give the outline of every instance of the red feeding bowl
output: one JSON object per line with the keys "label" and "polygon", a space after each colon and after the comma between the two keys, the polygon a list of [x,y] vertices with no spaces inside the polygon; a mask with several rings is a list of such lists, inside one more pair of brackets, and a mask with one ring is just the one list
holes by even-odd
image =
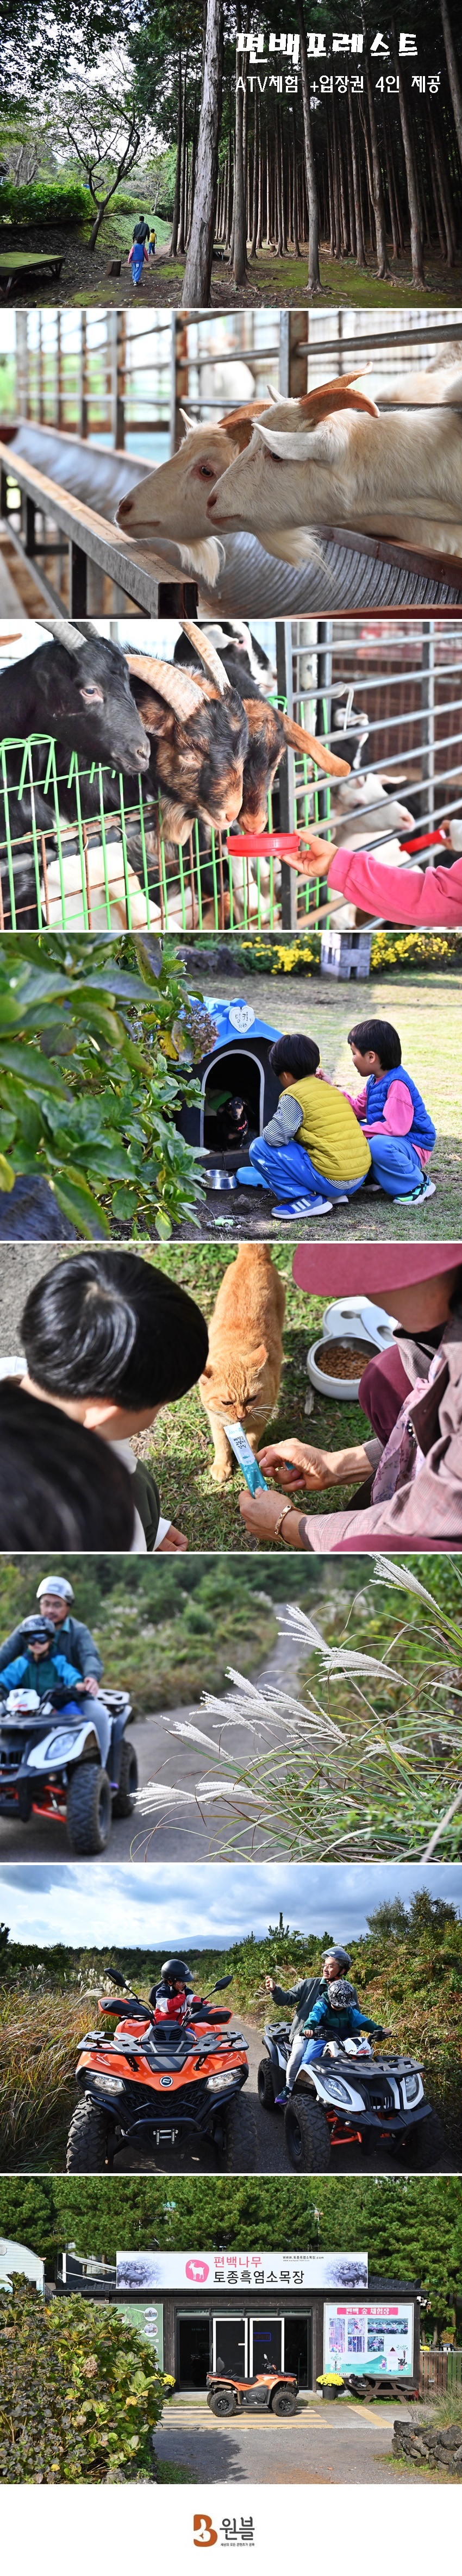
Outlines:
{"label": "red feeding bowl", "polygon": [[264,833],[253,835],[249,834],[242,838],[233,836],[228,846],[238,855],[249,856],[255,855],[284,857],[286,855],[297,856],[300,846],[300,835],[296,833]]}

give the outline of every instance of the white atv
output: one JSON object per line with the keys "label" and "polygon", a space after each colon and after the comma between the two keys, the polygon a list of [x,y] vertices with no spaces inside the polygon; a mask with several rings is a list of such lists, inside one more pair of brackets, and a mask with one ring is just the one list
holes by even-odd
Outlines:
{"label": "white atv", "polygon": [[91,1713],[91,1700],[79,1701],[64,1684],[58,1684],[41,1699],[35,1689],[13,1688],[0,1703],[0,1815],[26,1824],[32,1814],[65,1821],[70,1848],[75,1854],[95,1855],[105,1850],[113,1817],[128,1817],[134,1806],[138,1777],[135,1748],[126,1740],[125,1731],[132,1713],[128,1693],[108,1689],[101,1693],[113,1721],[107,1769],[103,1769],[99,1743]]}
{"label": "white atv", "polygon": [[[375,2057],[367,2037],[345,2039],[343,2043],[328,2041],[321,2056],[300,2067],[284,2113],[285,2140],[292,2168],[314,2172],[329,2169],[332,2148],[359,2144],[365,2154],[375,2143],[409,2169],[430,2170],[439,2165],[446,2141],[439,2117],[425,2097],[422,2065],[406,2056],[380,2053]],[[275,2098],[284,2088],[290,2041],[289,2024],[267,2025],[264,2035],[268,2056],[261,2061],[258,2073],[258,2097],[267,2110],[275,2107]]]}

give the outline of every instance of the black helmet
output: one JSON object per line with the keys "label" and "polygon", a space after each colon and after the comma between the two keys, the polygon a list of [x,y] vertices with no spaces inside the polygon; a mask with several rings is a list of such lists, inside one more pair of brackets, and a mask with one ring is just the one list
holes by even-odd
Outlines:
{"label": "black helmet", "polygon": [[189,1971],[185,1960],[180,1957],[172,1957],[162,1964],[161,1973],[162,1980],[167,1986],[180,1984],[186,1988],[193,1988],[194,1981]]}
{"label": "black helmet", "polygon": [[34,1612],[24,1620],[21,1627],[21,1637],[32,1643],[44,1643],[55,1638],[54,1621]]}

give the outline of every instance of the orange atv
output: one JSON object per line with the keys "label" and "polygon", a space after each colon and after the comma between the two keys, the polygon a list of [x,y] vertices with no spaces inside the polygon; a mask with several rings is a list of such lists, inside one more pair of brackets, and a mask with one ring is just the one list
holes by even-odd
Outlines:
{"label": "orange atv", "polygon": [[295,2374],[269,2369],[250,2378],[242,2378],[232,2375],[224,2376],[217,2371],[207,2373],[207,2404],[214,2415],[222,2418],[231,2416],[237,2412],[248,2411],[259,2412],[270,2411],[277,2416],[294,2416],[298,2392],[298,2380]]}
{"label": "orange atv", "polygon": [[[218,2168],[242,2172],[255,2169],[257,2158],[256,2119],[252,2101],[243,2101],[242,2092],[249,2073],[245,2039],[240,2031],[225,2031],[223,2025],[231,2022],[231,2012],[214,2010],[207,2000],[194,2005],[194,2019],[186,2001],[182,2021],[156,2021],[153,2008],[127,1990],[126,1997],[98,2005],[102,2017],[121,2013],[114,2034],[88,2031],[82,2045],[76,2072],[79,2098],[70,2126],[67,2151],[67,2171],[99,2172],[111,2166],[119,2149],[138,2144],[149,2151],[189,2147],[190,2154],[205,2140],[212,2144]],[[120,1988],[127,1983],[118,1970],[107,1971]],[[218,1981],[214,1993],[232,1981],[228,1978]]]}

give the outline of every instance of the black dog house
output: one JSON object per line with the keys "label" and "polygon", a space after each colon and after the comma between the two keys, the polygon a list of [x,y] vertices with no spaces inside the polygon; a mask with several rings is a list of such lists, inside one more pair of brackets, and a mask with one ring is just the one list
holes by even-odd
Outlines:
{"label": "black dog house", "polygon": [[[217,1036],[213,1047],[194,1068],[201,1087],[201,1104],[196,1107],[184,1106],[179,1119],[180,1131],[188,1143],[211,1153],[236,1149],[236,1157],[257,1136],[274,1113],[279,1101],[279,1083],[269,1064],[270,1047],[281,1033],[260,1019],[248,1002],[237,999],[232,1001],[212,1000],[207,1006],[217,1029]],[[234,1130],[229,1104],[237,1098],[243,1102],[247,1124]]]}
{"label": "black dog house", "polygon": [[119,2255],[116,2272],[68,2253],[57,2262],[56,2288],[63,2293],[80,2289],[84,2296],[115,2301],[155,2346],[161,2368],[175,2376],[177,2388],[205,2392],[207,2372],[213,2369],[249,2377],[270,2368],[296,2370],[301,2390],[314,2391],[320,2373],[338,2370],[411,2396],[419,2387],[420,2325],[419,2282],[368,2276],[367,2254],[338,2253],[176,2253],[154,2251]]}

